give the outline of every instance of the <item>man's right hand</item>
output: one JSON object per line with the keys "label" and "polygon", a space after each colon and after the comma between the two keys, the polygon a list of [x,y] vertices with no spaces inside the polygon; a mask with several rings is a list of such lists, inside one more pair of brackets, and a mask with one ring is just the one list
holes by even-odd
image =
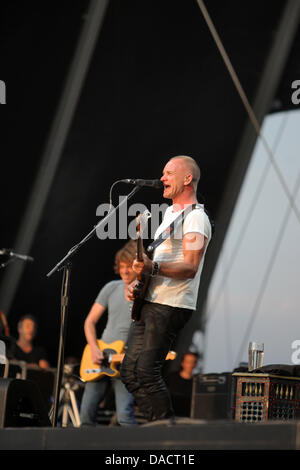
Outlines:
{"label": "man's right hand", "polygon": [[102,362],[104,358],[103,352],[97,347],[92,347],[91,350],[92,362],[95,364],[101,365]]}
{"label": "man's right hand", "polygon": [[139,281],[135,280],[130,284],[129,284],[127,292],[127,296],[130,301],[134,301],[135,298],[134,293],[134,289],[136,285],[138,282]]}

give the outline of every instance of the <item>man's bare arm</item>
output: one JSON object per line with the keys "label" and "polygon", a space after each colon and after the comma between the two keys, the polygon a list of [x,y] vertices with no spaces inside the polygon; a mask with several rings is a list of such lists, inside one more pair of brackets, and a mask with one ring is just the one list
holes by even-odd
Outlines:
{"label": "man's bare arm", "polygon": [[84,330],[87,342],[88,342],[91,348],[92,360],[95,364],[101,364],[103,358],[103,354],[98,347],[97,341],[96,330],[96,325],[99,320],[105,311],[105,307],[100,304],[95,302],[91,308],[90,312],[86,318],[84,325]]}
{"label": "man's bare arm", "polygon": [[[184,235],[183,240],[183,250],[184,260],[180,261],[160,262],[159,275],[176,279],[191,279],[196,275],[200,262],[204,254],[207,241],[207,237],[199,233],[194,232]],[[145,274],[151,274],[153,265],[152,261],[144,254],[144,261],[142,262],[135,260],[133,264],[133,269],[138,275],[142,273]]]}

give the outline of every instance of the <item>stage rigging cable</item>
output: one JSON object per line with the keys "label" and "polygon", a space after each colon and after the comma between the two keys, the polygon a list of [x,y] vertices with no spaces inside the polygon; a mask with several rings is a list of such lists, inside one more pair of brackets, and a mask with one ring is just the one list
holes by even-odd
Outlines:
{"label": "stage rigging cable", "polygon": [[[295,201],[300,185],[300,172],[293,193],[291,193],[283,175],[277,164],[272,150],[262,132],[261,127],[232,64],[218,33],[202,0],[197,0],[200,9],[213,38],[225,64],[240,97],[257,134],[261,141],[268,156],[269,162],[273,167],[286,196],[289,202],[289,205],[283,219],[283,223],[276,240],[274,246],[257,298],[254,304],[238,354],[235,361],[236,364],[244,349],[246,341],[247,341],[254,321],[256,317],[275,261],[286,225],[292,211],[293,210],[299,223],[300,223],[300,213]],[[244,237],[250,219],[248,216],[241,231],[233,254],[233,258],[225,270],[223,278],[227,277],[232,265],[233,260]],[[296,20],[299,16],[299,3],[290,1],[286,9],[286,18],[291,21]],[[250,207],[251,213],[263,186],[266,177],[269,170],[269,165],[266,165]],[[224,288],[224,283],[222,283],[213,306],[215,306]],[[286,120],[283,121],[279,134],[280,138],[286,124]],[[210,320],[212,315],[210,314],[207,320]],[[209,308],[209,312],[213,309]]]}
{"label": "stage rigging cable", "polygon": [[[244,105],[257,134],[260,138],[268,155],[285,193],[294,211],[299,223],[300,223],[300,212],[294,202],[288,186],[280,170],[275,161],[273,153],[264,136],[261,131],[261,127],[250,104],[245,92],[236,73],[228,55],[213,23],[207,10],[202,0],[196,0],[200,8],[204,18],[222,57],[240,97]],[[298,16],[299,16],[300,5],[298,2]]]}
{"label": "stage rigging cable", "polygon": [[[292,205],[289,205],[286,210],[283,219],[282,223],[279,229],[277,238],[275,240],[274,247],[269,260],[260,289],[252,310],[246,329],[243,339],[242,339],[240,348],[235,361],[235,363],[237,366],[240,358],[250,334],[254,321],[257,316],[262,299],[271,273],[276,259],[279,252],[279,249],[282,242],[284,233],[286,229],[288,221],[292,212]],[[300,170],[299,172],[292,196],[293,200],[297,197],[300,186]]]}
{"label": "stage rigging cable", "polygon": [[[214,314],[216,306],[220,298],[223,288],[224,283],[228,276],[232,268],[240,248],[246,232],[249,225],[252,217],[255,211],[255,207],[260,196],[261,192],[264,187],[265,181],[271,167],[269,158],[266,163],[258,183],[245,218],[245,222],[242,226],[235,245],[233,249],[232,254],[227,265],[226,269],[224,271],[220,285],[220,287],[211,306],[207,309],[207,320],[210,321]],[[275,139],[275,143],[273,149],[273,153],[274,155],[279,144],[288,120],[288,113],[284,113],[281,124],[278,131]]]}

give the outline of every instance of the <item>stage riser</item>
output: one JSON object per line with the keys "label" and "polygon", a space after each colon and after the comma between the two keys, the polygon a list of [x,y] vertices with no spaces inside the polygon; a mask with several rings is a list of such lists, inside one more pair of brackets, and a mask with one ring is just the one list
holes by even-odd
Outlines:
{"label": "stage riser", "polygon": [[134,427],[130,428],[99,426],[100,427],[74,428],[10,428],[0,429],[0,450],[106,450],[165,450],[169,449],[176,450],[188,449],[193,450],[300,450],[300,422],[289,423],[285,422],[250,424],[240,424],[232,422],[221,422],[204,422],[200,424],[181,425],[177,424],[170,426],[163,425]]}

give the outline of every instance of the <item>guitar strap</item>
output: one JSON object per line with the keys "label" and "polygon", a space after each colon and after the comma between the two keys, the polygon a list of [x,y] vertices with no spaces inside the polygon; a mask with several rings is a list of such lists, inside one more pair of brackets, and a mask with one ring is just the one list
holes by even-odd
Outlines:
{"label": "guitar strap", "polygon": [[185,218],[190,212],[196,208],[197,204],[193,204],[191,205],[190,205],[182,212],[179,215],[170,225],[170,226],[165,229],[147,248],[147,253],[150,258],[153,256],[153,253],[156,248],[174,232],[176,224],[182,223],[183,224]]}

